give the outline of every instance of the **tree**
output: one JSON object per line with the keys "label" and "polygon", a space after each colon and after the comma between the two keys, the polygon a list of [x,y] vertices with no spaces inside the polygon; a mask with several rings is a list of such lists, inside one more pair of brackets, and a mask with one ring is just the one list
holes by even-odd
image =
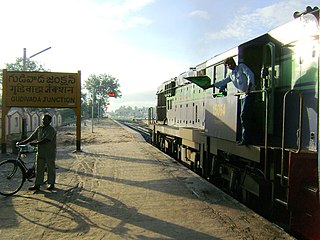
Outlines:
{"label": "tree", "polygon": [[86,119],[86,118],[90,118],[91,107],[90,102],[87,97],[87,94],[86,94],[82,92],[81,95],[81,116]]}
{"label": "tree", "polygon": [[[24,63],[24,59],[21,57],[17,58],[15,63],[7,63],[5,64],[7,71],[43,71],[51,71],[46,69],[43,66],[35,61],[29,59],[25,59],[25,65]],[[27,137],[26,122],[25,118],[22,118],[22,133],[21,138],[24,139]],[[0,74],[1,88],[1,95],[2,93],[2,75],[3,71],[1,70]],[[1,106],[2,104],[2,96],[1,98]]]}
{"label": "tree", "polygon": [[35,61],[31,60],[27,58],[25,64],[25,68],[24,70],[23,58],[21,57],[17,58],[15,63],[9,63],[5,64],[6,66],[7,71],[37,71],[44,72],[42,71],[50,72],[50,70],[46,69],[42,65]]}
{"label": "tree", "polygon": [[111,116],[122,119],[129,118],[135,118],[140,119],[149,117],[148,116],[149,108],[145,107],[139,108],[136,106],[133,108],[130,106],[122,106],[116,110],[112,113],[111,112]]}
{"label": "tree", "polygon": [[116,95],[113,96],[116,98],[118,97],[121,98],[121,91],[119,90],[120,84],[119,85],[119,80],[112,76],[107,74],[101,74],[97,76],[93,74],[88,77],[84,84],[85,89],[96,97],[106,98],[110,97],[107,95],[112,92]]}
{"label": "tree", "polygon": [[101,116],[104,110],[103,106],[105,106],[109,97],[109,93],[114,93],[114,97],[117,98],[121,98],[122,94],[119,88],[120,88],[119,80],[112,76],[108,74],[103,74],[97,75],[91,74],[85,82],[84,84],[84,88],[91,94],[92,98],[90,99],[98,106],[94,108],[98,111],[93,115],[97,116]]}

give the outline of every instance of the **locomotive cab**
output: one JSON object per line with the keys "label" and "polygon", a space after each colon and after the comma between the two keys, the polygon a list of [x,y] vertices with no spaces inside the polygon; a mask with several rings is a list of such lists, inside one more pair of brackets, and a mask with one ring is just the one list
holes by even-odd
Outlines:
{"label": "locomotive cab", "polygon": [[[253,146],[241,150],[231,144],[241,137],[241,127],[239,119],[239,104],[235,104],[233,89],[228,88],[228,94],[219,98],[211,97],[207,98],[207,108],[206,129],[211,142],[215,145],[209,150],[214,156],[211,169],[221,169],[215,173],[229,183],[229,190],[232,190],[235,181],[233,175],[237,174],[238,181],[242,182],[242,186],[238,186],[261,200],[270,198],[273,218],[289,227],[292,231],[297,232],[306,238],[315,239],[320,235],[319,178],[318,148],[319,110],[319,28],[318,19],[312,14],[307,14],[264,35],[240,45],[237,56],[229,52],[229,56],[237,57],[238,63],[243,62],[254,72],[256,88],[254,112],[253,116],[255,140]],[[246,165],[250,161],[256,162],[253,168],[263,172],[259,180],[252,180],[254,175],[245,171],[241,164]],[[242,196],[241,200],[251,202],[247,197]],[[217,68],[223,62],[217,62],[213,69]],[[213,75],[213,81],[220,79]],[[261,188],[258,192],[253,190]],[[262,205],[267,207],[267,202]],[[264,186],[265,190],[260,191]],[[228,105],[233,104],[233,108]]]}

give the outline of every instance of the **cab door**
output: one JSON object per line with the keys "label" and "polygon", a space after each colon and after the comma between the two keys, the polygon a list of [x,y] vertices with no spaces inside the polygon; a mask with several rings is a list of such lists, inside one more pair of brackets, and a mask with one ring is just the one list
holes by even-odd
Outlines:
{"label": "cab door", "polygon": [[[206,110],[205,127],[206,131],[209,136],[221,139],[232,141],[237,141],[237,134],[238,126],[237,128],[238,104],[238,98],[234,95],[238,92],[232,83],[228,83],[227,88],[223,92],[219,92],[219,89],[215,88],[207,90],[206,107],[205,112]],[[212,74],[211,79],[213,79],[213,82],[217,82],[223,79],[228,75],[230,70],[226,68],[223,62],[220,62],[212,66]],[[235,61],[237,61],[237,57],[234,57]]]}

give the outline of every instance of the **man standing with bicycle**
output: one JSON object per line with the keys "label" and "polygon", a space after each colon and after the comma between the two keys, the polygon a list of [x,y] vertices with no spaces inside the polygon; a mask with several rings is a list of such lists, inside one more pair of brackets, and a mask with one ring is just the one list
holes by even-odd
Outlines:
{"label": "man standing with bicycle", "polygon": [[52,118],[49,114],[45,114],[42,119],[43,124],[36,129],[30,136],[30,137],[18,143],[19,144],[25,144],[30,143],[30,145],[37,146],[36,169],[36,177],[34,186],[30,187],[29,190],[33,190],[37,191],[40,190],[40,186],[44,183],[44,176],[45,168],[47,165],[48,177],[48,182],[49,186],[47,189],[51,191],[55,189],[56,167],[55,168],[56,148],[56,130],[50,125]]}

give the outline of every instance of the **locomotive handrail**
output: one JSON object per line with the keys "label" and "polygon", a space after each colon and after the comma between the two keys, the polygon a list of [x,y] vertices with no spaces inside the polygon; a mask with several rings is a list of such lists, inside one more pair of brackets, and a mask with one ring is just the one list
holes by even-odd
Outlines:
{"label": "locomotive handrail", "polygon": [[234,96],[238,96],[246,94],[261,93],[267,90],[255,90],[253,91],[249,91],[248,93],[244,92],[238,92],[234,94]]}
{"label": "locomotive handrail", "polygon": [[[284,171],[284,158],[285,150],[290,151],[288,152],[299,153],[301,150],[301,146],[302,126],[302,108],[303,100],[302,95],[300,91],[295,89],[290,89],[292,90],[287,91],[284,96],[283,99],[283,112],[282,131],[282,137],[281,156],[281,176],[280,183],[281,181],[281,186],[284,186],[284,178],[285,180]],[[289,93],[293,93],[293,92],[297,93],[299,96],[299,101],[300,105],[299,110],[299,127],[298,129],[299,133],[297,141],[298,142],[297,146],[298,145],[296,150],[285,149],[285,125],[286,105],[286,100]]]}
{"label": "locomotive handrail", "polygon": [[249,93],[242,92],[236,93],[235,96],[239,96],[245,94],[249,94],[264,93],[265,95],[265,127],[264,146],[265,150],[264,155],[264,177],[267,181],[268,176],[267,165],[267,160],[268,154],[267,156],[268,142],[268,123],[269,107],[268,109],[269,101],[269,97],[267,89],[261,89],[263,90],[258,90],[247,92]]}

